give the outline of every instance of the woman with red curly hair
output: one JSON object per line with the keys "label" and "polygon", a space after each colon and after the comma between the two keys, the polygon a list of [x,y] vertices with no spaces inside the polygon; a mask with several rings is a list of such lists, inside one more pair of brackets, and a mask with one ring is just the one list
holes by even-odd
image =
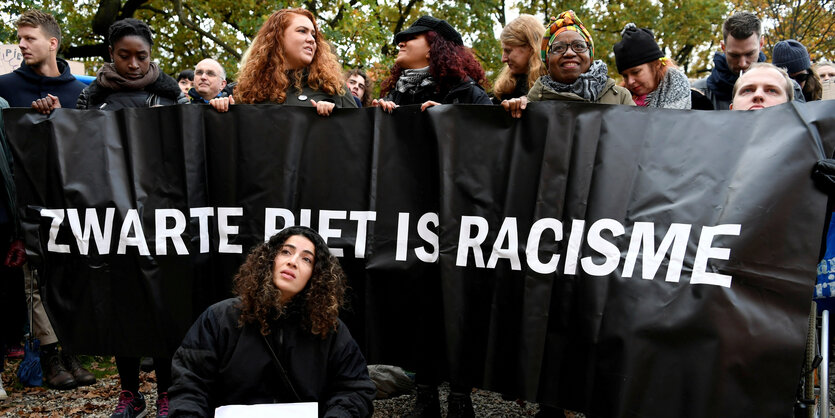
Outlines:
{"label": "woman with red curly hair", "polygon": [[390,77],[383,81],[380,94],[386,95],[384,99],[373,100],[372,105],[381,107],[389,112],[400,105],[421,104],[421,111],[433,105],[462,103],[477,104],[492,104],[481,85],[486,82],[485,72],[470,50],[464,47],[461,35],[445,21],[431,16],[422,16],[407,29],[396,34],[394,39],[399,49]]}
{"label": "woman with red curly hair", "polygon": [[233,98],[218,98],[211,101],[212,106],[223,113],[231,103],[269,103],[315,107],[320,115],[329,116],[334,108],[357,108],[356,103],[345,85],[340,64],[316,24],[313,14],[306,10],[297,8],[278,10],[271,15],[260,29],[248,51],[239,75]]}
{"label": "woman with red curly hair", "polygon": [[174,383],[169,390],[171,402],[170,416],[213,416],[215,408],[225,405],[300,402],[319,402],[319,416],[371,417],[376,387],[369,378],[366,362],[345,324],[338,317],[346,289],[345,276],[336,258],[331,255],[325,241],[311,228],[295,226],[284,229],[269,240],[253,249],[235,277],[234,288],[238,297],[220,302],[208,308],[197,320],[185,337],[173,360]]}

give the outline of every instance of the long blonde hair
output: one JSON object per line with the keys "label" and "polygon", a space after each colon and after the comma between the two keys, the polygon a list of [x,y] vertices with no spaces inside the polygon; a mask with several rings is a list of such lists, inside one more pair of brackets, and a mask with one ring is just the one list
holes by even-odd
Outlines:
{"label": "long blonde hair", "polygon": [[[307,71],[307,83],[312,89],[322,91],[330,95],[345,94],[344,82],[340,65],[318,27],[312,13],[303,8],[277,10],[269,17],[259,31],[247,53],[245,62],[242,66],[238,84],[233,94],[237,103],[253,103],[268,102],[283,103],[286,98],[286,92],[292,84],[301,90],[303,75]],[[294,14],[308,17],[314,25],[316,48],[312,62],[306,69],[288,72],[283,44],[284,32],[291,22]]]}
{"label": "long blonde hair", "polygon": [[[531,50],[528,62],[527,84],[529,90],[540,76],[547,74],[547,70],[538,54],[545,28],[536,17],[526,14],[522,14],[504,27],[500,36],[500,41],[504,44],[511,46],[527,46]],[[516,78],[511,72],[508,66],[505,64],[494,85],[493,93],[500,99],[505,95],[513,91],[516,85]]]}

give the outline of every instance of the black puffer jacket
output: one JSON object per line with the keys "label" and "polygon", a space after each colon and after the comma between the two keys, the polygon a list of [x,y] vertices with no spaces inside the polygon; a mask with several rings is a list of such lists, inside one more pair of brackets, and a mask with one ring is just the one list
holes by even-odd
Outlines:
{"label": "black puffer jacket", "polygon": [[117,110],[123,108],[148,107],[163,105],[188,104],[188,98],[182,93],[176,80],[161,71],[157,80],[141,90],[125,91],[115,90],[103,87],[95,80],[86,88],[79,95],[76,107],[80,109],[90,109]]}
{"label": "black puffer jacket", "polygon": [[[233,298],[218,303],[208,308],[197,320],[185,337],[172,362],[173,385],[169,388],[170,406],[170,417],[212,416],[216,407],[224,405],[296,402],[287,387],[281,383],[277,369],[256,323],[238,327],[240,298]],[[280,360],[302,402],[319,402],[319,416],[332,417],[366,417],[372,414],[376,387],[369,377],[365,360],[346,326],[340,321],[337,329],[324,339],[300,327],[300,313],[292,313],[270,325],[271,332],[267,337]]]}
{"label": "black puffer jacket", "polygon": [[435,91],[437,86],[432,85],[417,89],[413,92],[408,92],[402,93],[393,88],[384,99],[391,101],[401,106],[405,105],[420,104],[430,100],[443,104],[492,104],[491,100],[482,88],[469,77],[451,88],[447,91]]}

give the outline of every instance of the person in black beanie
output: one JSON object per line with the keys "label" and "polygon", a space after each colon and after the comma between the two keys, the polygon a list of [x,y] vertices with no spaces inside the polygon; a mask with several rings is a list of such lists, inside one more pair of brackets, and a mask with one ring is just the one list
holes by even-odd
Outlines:
{"label": "person in black beanie", "polygon": [[807,50],[803,44],[793,39],[779,41],[773,48],[772,61],[774,65],[785,69],[793,80],[798,83],[800,90],[795,89],[795,96],[802,93],[805,101],[821,100],[823,87],[819,77],[811,68],[811,61]]}
{"label": "person in black beanie", "polygon": [[669,58],[665,57],[655,40],[651,30],[644,28],[639,28],[633,23],[628,23],[622,32],[622,40],[613,46],[618,71],[623,77],[623,85],[631,92],[636,105],[641,106],[680,109],[691,109],[691,99],[689,82],[685,74],[681,72]]}

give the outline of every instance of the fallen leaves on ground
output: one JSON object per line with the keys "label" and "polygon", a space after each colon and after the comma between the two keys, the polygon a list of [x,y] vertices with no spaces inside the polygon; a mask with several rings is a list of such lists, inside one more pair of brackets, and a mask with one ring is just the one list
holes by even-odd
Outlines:
{"label": "fallen leaves on ground", "polygon": [[[8,394],[8,399],[0,402],[0,417],[62,418],[67,417],[109,417],[115,408],[120,391],[119,380],[111,357],[87,357],[85,364],[97,377],[97,382],[93,385],[80,387],[70,390],[57,390],[44,387],[24,387],[18,381],[16,374],[20,360],[8,360],[2,373],[3,384]],[[156,398],[156,379],[153,372],[149,373],[140,372],[140,391],[145,394],[149,412],[153,415]]]}

